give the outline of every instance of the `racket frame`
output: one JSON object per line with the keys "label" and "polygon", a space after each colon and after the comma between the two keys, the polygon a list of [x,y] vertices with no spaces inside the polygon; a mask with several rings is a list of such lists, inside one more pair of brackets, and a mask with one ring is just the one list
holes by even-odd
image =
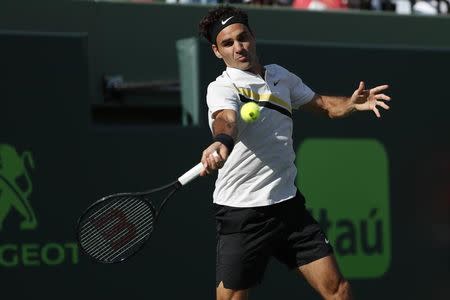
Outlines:
{"label": "racket frame", "polygon": [[[161,202],[161,203],[157,208],[152,201],[147,199],[140,199],[140,201],[145,202],[150,208],[154,216],[153,227],[154,228],[161,212],[168,200],[170,198],[182,187],[198,177],[199,177],[200,173],[204,167],[202,163],[199,163],[186,172],[175,181],[160,187],[148,191],[133,193],[118,193],[106,196],[96,201],[85,210],[79,218],[77,222],[76,233],[78,245],[82,252],[92,260],[99,263],[106,264],[113,264],[120,263],[132,257],[142,249],[152,234],[154,229],[150,233],[130,255],[126,256],[119,260],[110,262],[98,259],[87,253],[81,243],[80,235],[81,223],[84,219],[84,216],[96,206],[103,202],[108,201],[109,199],[123,196],[138,197],[146,196],[153,193],[163,191],[172,188],[172,189]],[[213,155],[217,157],[218,153],[214,150]]]}
{"label": "racket frame", "polygon": [[[92,260],[98,263],[107,264],[115,264],[120,263],[132,257],[142,249],[145,245],[152,235],[154,229],[151,230],[150,234],[141,241],[139,246],[137,246],[133,252],[127,256],[125,256],[118,260],[114,261],[107,261],[99,259],[93,256],[86,251],[82,245],[80,236],[83,218],[96,207],[100,204],[113,198],[129,196],[127,197],[138,197],[147,196],[153,193],[171,189],[169,193],[165,196],[160,205],[157,208],[153,202],[154,201],[141,199],[139,200],[149,207],[153,214],[153,228],[155,227],[156,223],[161,212],[168,199],[172,197],[182,186],[178,181],[176,181],[161,187],[146,191],[142,192],[132,193],[118,193],[106,196],[96,201],[87,208],[79,218],[77,222],[76,232],[77,240],[80,250],[87,256]],[[83,225],[87,223],[84,221]]]}

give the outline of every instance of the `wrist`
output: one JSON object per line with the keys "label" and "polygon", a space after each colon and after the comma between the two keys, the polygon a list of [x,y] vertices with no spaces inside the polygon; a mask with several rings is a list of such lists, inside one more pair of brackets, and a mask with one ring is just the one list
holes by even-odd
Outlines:
{"label": "wrist", "polygon": [[357,110],[356,107],[356,103],[352,101],[351,100],[350,98],[349,103],[347,110],[350,113],[355,112]]}
{"label": "wrist", "polygon": [[213,141],[215,142],[219,142],[226,146],[229,154],[231,153],[234,147],[234,138],[227,134],[222,133],[215,136],[214,135]]}

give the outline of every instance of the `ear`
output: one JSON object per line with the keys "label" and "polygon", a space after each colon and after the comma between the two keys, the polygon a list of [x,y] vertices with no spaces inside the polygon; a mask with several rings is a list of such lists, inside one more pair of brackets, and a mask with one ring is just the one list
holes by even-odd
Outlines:
{"label": "ear", "polygon": [[212,44],[212,49],[217,58],[221,59],[223,58],[221,54],[219,53],[218,48],[215,44]]}

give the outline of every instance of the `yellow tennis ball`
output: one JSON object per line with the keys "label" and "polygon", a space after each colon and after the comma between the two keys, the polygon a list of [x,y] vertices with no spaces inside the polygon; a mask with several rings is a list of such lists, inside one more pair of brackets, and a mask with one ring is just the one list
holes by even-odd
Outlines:
{"label": "yellow tennis ball", "polygon": [[260,114],[260,109],[259,105],[254,102],[248,102],[241,107],[240,113],[241,117],[245,122],[250,123],[255,121],[259,118]]}

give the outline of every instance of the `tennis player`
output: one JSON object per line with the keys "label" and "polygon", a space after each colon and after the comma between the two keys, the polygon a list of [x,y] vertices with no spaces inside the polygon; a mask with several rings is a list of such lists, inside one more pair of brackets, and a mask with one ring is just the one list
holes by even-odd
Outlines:
{"label": "tennis player", "polygon": [[[199,23],[200,33],[211,43],[214,54],[225,63],[227,69],[208,86],[207,97],[209,123],[213,134],[213,143],[204,150],[201,160],[204,166],[202,176],[220,168],[213,197],[215,203],[218,241],[216,271],[217,299],[248,299],[248,289],[260,283],[270,258],[274,257],[291,269],[297,270],[324,299],[352,299],[352,292],[348,281],[343,278],[333,255],[333,249],[323,231],[305,208],[305,200],[295,185],[296,171],[292,137],[293,124],[291,111],[298,109],[323,113],[332,118],[344,117],[355,111],[372,111],[380,118],[378,107],[390,109],[385,102],[391,99],[382,92],[389,87],[384,85],[366,90],[363,81],[350,98],[318,95],[298,77],[279,65],[261,65],[256,54],[255,38],[249,25],[247,13],[234,7],[227,6],[213,9]],[[239,108],[248,101],[255,101],[261,106],[259,119],[253,123],[246,123],[238,117]],[[219,156],[213,154],[216,150]]]}

